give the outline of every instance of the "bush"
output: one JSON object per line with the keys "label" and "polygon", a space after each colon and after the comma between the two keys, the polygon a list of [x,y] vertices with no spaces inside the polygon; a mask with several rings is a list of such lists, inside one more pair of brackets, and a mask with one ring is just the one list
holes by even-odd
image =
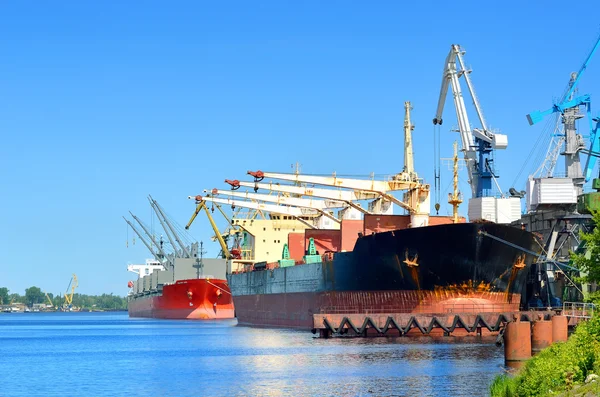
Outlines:
{"label": "bush", "polygon": [[518,373],[514,376],[501,375],[496,378],[490,388],[491,395],[495,397],[522,396],[541,396],[559,392],[571,390],[575,385],[583,384],[588,374],[595,373],[600,374],[600,317],[596,316],[591,319],[580,324],[567,342],[556,343],[545,349],[528,361]]}

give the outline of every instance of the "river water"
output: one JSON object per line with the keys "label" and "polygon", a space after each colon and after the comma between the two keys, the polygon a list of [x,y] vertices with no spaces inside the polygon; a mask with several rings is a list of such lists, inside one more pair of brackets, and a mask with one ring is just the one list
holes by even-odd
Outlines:
{"label": "river water", "polygon": [[319,339],[307,332],[239,327],[234,319],[212,322],[129,319],[126,313],[0,313],[0,396],[325,396],[487,396],[489,385],[496,375],[503,372],[503,350],[492,343],[482,343],[475,337],[467,337],[468,343],[450,337],[435,341],[427,338]]}

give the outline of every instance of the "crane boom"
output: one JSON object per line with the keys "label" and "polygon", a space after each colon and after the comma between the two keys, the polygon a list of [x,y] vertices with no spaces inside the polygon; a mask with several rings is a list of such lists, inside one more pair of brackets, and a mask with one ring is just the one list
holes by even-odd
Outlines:
{"label": "crane boom", "polygon": [[353,202],[358,200],[375,199],[381,196],[380,194],[372,192],[341,190],[333,190],[320,188],[289,185],[283,185],[276,183],[245,182],[236,180],[225,180],[225,182],[231,185],[234,190],[240,187],[246,187],[253,188],[256,190],[261,189],[275,192],[279,192],[299,195],[304,196],[323,198],[333,200],[342,201],[363,213],[370,214],[370,212]]}
{"label": "crane boom", "polygon": [[292,197],[288,197],[280,195],[270,195],[247,192],[229,191],[225,190],[213,189],[212,192],[213,195],[222,195],[258,201],[272,202],[277,204],[288,205],[304,208],[314,209],[319,211],[331,208],[344,208],[348,206],[344,201],[327,200],[317,200]]}
{"label": "crane boom", "polygon": [[579,81],[581,77],[587,68],[587,67],[600,44],[600,35],[597,39],[595,44],[577,73],[576,77],[573,83],[563,97],[561,103],[568,99],[572,96]]}
{"label": "crane boom", "polygon": [[221,191],[223,190],[213,189],[213,195],[218,194],[228,195],[231,197],[243,198],[260,202],[260,201],[271,202],[278,204],[307,209],[314,210],[324,216],[338,223],[342,222],[325,210],[328,208],[334,208],[345,207],[344,203],[339,202],[339,205],[335,205],[331,207],[327,207],[325,202],[320,200],[315,200],[278,196],[273,196],[261,194],[245,192],[243,193],[239,192]]}
{"label": "crane boom", "polygon": [[[589,94],[584,94],[577,97],[573,98],[579,81],[587,68],[593,56],[600,45],[600,37],[599,35],[592,49],[577,73],[572,73],[569,83],[569,88],[558,103],[553,103],[551,108],[544,111],[534,111],[527,115],[528,123],[532,125],[540,121],[547,115],[557,112],[561,114],[562,122],[564,126],[565,158],[565,165],[567,177],[573,178],[578,194],[582,193],[583,187],[583,183],[587,182],[591,177],[595,162],[595,155],[591,154],[597,145],[596,141],[597,123],[595,126],[591,114],[591,99]],[[575,121],[583,116],[579,112],[579,106],[585,105],[589,125],[590,135],[590,141],[589,152],[585,167],[585,171],[582,173],[580,167],[579,152],[582,148],[581,136],[577,134]]]}
{"label": "crane boom", "polygon": [[[72,304],[74,294],[75,290],[78,285],[78,282],[76,274],[73,274],[72,278],[70,281],[65,294],[65,306],[69,308]],[[69,288],[71,288],[71,292],[69,294]]]}
{"label": "crane boom", "polygon": [[148,199],[152,208],[153,208],[162,227],[165,232],[170,243],[174,250],[176,249],[176,246],[172,236],[171,235],[161,216],[159,209],[155,207],[155,203],[151,197],[149,195]]}
{"label": "crane boom", "polygon": [[156,242],[155,238],[152,235],[147,229],[141,220],[135,216],[135,215],[130,212],[130,214],[142,228],[146,234],[157,248],[158,249],[160,254],[163,258],[167,258],[167,255],[160,245],[160,244]]}
{"label": "crane boom", "polygon": [[265,172],[259,170],[255,172],[248,170],[248,174],[254,177],[256,181],[261,181],[264,177],[289,181],[300,184],[306,183],[345,188],[364,191],[374,192],[412,213],[429,213],[429,200],[427,200],[426,208],[422,208],[418,206],[419,202],[417,201],[414,207],[392,196],[389,192],[399,190],[421,190],[427,193],[428,197],[429,186],[408,180],[408,174],[398,174],[407,179],[393,178],[388,181],[362,180],[358,179],[339,178],[336,176],[328,177],[308,175]]}
{"label": "crane boom", "polygon": [[305,183],[329,186],[380,193],[382,195],[392,191],[407,190],[417,187],[420,183],[394,177],[387,181],[366,180],[345,178],[338,178],[335,174],[331,177],[327,177],[310,175],[279,173],[256,171],[248,171],[248,174],[258,179],[269,178],[289,181],[300,184]]}
{"label": "crane boom", "polygon": [[[319,215],[317,211],[306,211],[296,207],[291,207],[271,204],[267,204],[238,200],[217,198],[208,196],[189,196],[188,199],[195,199],[197,203],[203,201],[212,202],[226,205],[230,205],[234,207],[239,207],[263,211],[290,216],[300,220],[302,217]],[[312,229],[316,227],[311,225]]]}
{"label": "crane boom", "polygon": [[232,254],[228,248],[226,243],[222,236],[220,231],[217,226],[206,205],[206,201],[200,201],[197,206],[197,209],[204,209],[212,228],[224,254],[226,260],[232,259]]}
{"label": "crane boom", "polygon": [[159,211],[161,215],[164,219],[167,225],[173,234],[174,237],[177,242],[186,256],[188,258],[192,257],[187,247],[183,243],[176,232],[168,219],[165,215],[164,212],[158,203],[150,196],[149,196],[157,210]]}

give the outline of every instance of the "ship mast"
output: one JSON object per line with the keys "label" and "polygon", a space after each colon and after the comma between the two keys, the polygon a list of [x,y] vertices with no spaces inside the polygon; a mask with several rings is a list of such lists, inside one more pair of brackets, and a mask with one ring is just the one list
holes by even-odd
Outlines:
{"label": "ship mast", "polygon": [[414,165],[413,156],[412,135],[412,131],[414,127],[411,123],[410,116],[411,104],[408,100],[404,104],[405,111],[404,130],[405,135],[404,148],[404,172],[410,175],[411,181],[414,177]]}
{"label": "ship mast", "polygon": [[453,163],[453,193],[448,193],[448,203],[453,206],[453,223],[458,223],[458,207],[462,202],[462,196],[458,189],[458,159],[457,142],[455,141],[453,145],[454,150]]}

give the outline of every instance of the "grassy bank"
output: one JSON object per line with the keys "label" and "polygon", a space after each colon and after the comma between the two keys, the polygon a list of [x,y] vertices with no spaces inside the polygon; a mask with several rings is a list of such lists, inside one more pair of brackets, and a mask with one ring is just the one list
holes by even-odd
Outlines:
{"label": "grassy bank", "polygon": [[491,386],[490,390],[492,397],[516,396],[577,395],[600,395],[600,380],[591,384],[585,385],[586,377],[591,374],[600,374],[600,316],[596,316],[588,321],[581,323],[568,341],[553,344],[528,361],[515,376],[503,375],[497,377]]}

